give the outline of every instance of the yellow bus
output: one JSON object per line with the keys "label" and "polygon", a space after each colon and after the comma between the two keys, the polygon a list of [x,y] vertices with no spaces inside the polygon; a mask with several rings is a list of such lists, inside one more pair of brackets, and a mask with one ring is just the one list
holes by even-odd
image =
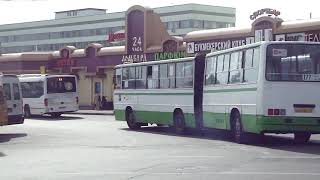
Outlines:
{"label": "yellow bus", "polygon": [[0,126],[8,125],[8,121],[7,106],[4,94],[2,87],[1,85],[0,87]]}

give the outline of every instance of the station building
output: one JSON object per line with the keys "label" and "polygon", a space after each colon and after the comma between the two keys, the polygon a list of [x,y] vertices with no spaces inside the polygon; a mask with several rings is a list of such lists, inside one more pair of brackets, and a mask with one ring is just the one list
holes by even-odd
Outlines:
{"label": "station building", "polygon": [[[119,12],[109,13],[104,9],[87,8],[74,10],[57,12],[55,14],[55,19],[40,21],[0,25],[0,42],[2,45],[2,53],[30,52],[37,51],[55,51],[67,46],[73,46],[79,49],[85,48],[91,43],[99,43],[105,47],[110,46],[115,46],[124,45],[125,41],[114,41],[115,38],[123,37],[125,26],[125,16],[126,12]],[[235,18],[236,8],[194,4],[189,4],[161,7],[152,9],[159,15],[169,34],[176,36],[183,36],[189,32],[197,30],[205,29],[222,28],[235,26],[236,16]]]}
{"label": "station building", "polygon": [[[81,106],[91,106],[96,94],[107,97],[108,102],[113,102],[112,96],[114,88],[113,77],[114,79],[114,66],[118,64],[160,60],[192,56],[197,53],[207,53],[211,51],[221,50],[260,41],[311,41],[318,42],[320,38],[320,19],[303,20],[286,22],[279,17],[280,13],[272,9],[263,9],[256,12],[252,15],[252,26],[247,28],[228,28],[196,31],[188,33],[183,38],[170,35],[167,30],[159,15],[151,9],[138,6],[133,6],[126,11],[125,18],[125,42],[124,46],[104,47],[100,44],[96,43],[89,44],[85,49],[78,49],[73,46],[65,46],[58,51],[50,52],[34,52],[3,54],[0,57],[0,71],[6,73],[13,73],[17,74],[26,73],[42,73],[65,74],[73,74],[77,76],[78,80],[79,98]],[[254,16],[256,14],[260,15],[260,17]]]}

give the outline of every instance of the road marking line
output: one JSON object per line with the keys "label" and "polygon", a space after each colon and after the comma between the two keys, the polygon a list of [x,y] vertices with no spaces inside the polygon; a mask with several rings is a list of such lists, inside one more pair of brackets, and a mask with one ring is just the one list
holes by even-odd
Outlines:
{"label": "road marking line", "polygon": [[320,159],[320,156],[313,157],[311,156],[263,156],[259,158],[268,159]]}
{"label": "road marking line", "polygon": [[316,173],[300,172],[296,173],[298,172],[158,172],[152,173],[154,172],[132,172],[128,171],[130,172],[78,172],[73,172],[67,173],[69,172],[61,173],[62,174],[69,174],[88,175],[92,174],[97,175],[108,175],[112,174],[113,175],[119,174],[124,175],[135,175],[139,174],[154,175],[303,175],[320,176],[320,173]]}
{"label": "road marking line", "polygon": [[167,156],[170,158],[224,158],[224,156]]}

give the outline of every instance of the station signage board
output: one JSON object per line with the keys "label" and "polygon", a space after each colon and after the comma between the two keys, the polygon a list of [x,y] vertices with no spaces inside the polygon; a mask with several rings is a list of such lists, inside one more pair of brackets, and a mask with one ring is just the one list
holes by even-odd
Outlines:
{"label": "station signage board", "polygon": [[125,34],[124,30],[119,31],[114,33],[110,33],[108,36],[108,37],[107,41],[110,43],[112,43],[123,42],[125,39]]}
{"label": "station signage board", "polygon": [[241,46],[255,42],[254,41],[254,37],[244,37],[242,38],[230,39],[210,40],[194,42],[188,42],[187,45],[187,52],[188,54],[201,53],[205,53],[223,50],[235,47]]}
{"label": "station signage board", "polygon": [[311,31],[307,32],[301,32],[293,33],[283,34],[279,34],[275,35],[276,42],[277,41],[301,41],[316,42],[320,42],[320,31]]}
{"label": "station signage board", "polygon": [[61,59],[56,61],[56,66],[60,68],[67,67],[71,67],[75,65],[75,61],[72,59]]}
{"label": "station signage board", "polygon": [[183,58],[187,56],[185,51],[179,51],[177,52],[161,52],[155,53],[154,58],[155,61],[164,60],[170,59],[174,59]]}
{"label": "station signage board", "polygon": [[267,8],[263,8],[265,9],[261,9],[255,12],[251,15],[250,14],[250,19],[253,20],[254,20],[258,17],[264,15],[264,14],[269,15],[279,16],[281,14],[279,10],[278,12],[276,9]]}

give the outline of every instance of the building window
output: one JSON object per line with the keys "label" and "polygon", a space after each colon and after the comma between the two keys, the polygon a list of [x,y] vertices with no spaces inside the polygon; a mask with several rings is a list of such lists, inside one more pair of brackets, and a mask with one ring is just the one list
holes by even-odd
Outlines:
{"label": "building window", "polygon": [[195,28],[199,28],[203,29],[204,25],[204,22],[201,20],[193,20],[193,27]]}
{"label": "building window", "polygon": [[167,27],[167,29],[171,30],[174,29],[178,29],[179,27],[179,21],[170,21],[172,22],[168,22]]}
{"label": "building window", "polygon": [[226,27],[226,23],[221,22],[217,22],[217,28],[225,28]]}
{"label": "building window", "polygon": [[212,29],[217,28],[217,26],[216,22],[210,21],[204,21],[204,29]]}
{"label": "building window", "polygon": [[184,20],[180,21],[180,28],[183,28],[181,29],[185,28],[189,28],[193,27],[193,21],[191,20]]}

